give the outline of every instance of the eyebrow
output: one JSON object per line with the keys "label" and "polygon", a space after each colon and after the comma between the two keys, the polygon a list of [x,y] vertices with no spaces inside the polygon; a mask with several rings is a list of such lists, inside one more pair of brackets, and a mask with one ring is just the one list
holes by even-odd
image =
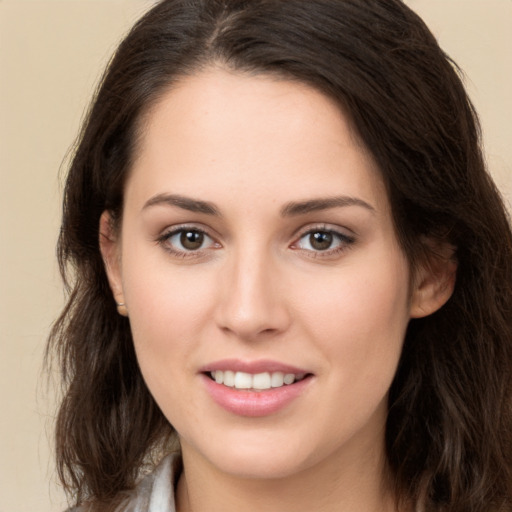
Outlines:
{"label": "eyebrow", "polygon": [[209,202],[208,202],[174,194],[159,194],[147,200],[142,209],[143,210],[149,207],[157,205],[162,205],[175,206],[188,211],[211,215],[220,216],[220,213],[216,206]]}
{"label": "eyebrow", "polygon": [[322,198],[308,200],[300,202],[291,202],[284,206],[281,211],[281,215],[284,217],[302,215],[313,212],[339,207],[358,206],[366,209],[373,213],[376,212],[375,208],[363,200],[358,198],[347,196],[338,196],[334,197]]}
{"label": "eyebrow", "polygon": [[[347,196],[335,196],[337,197],[319,198],[297,202],[288,202],[281,210],[281,216],[286,217],[302,215],[309,213],[339,207],[358,206],[366,209],[375,214],[375,208],[363,200],[358,198]],[[159,194],[149,199],[144,205],[143,209],[158,205],[165,205],[178,207],[188,211],[221,217],[220,211],[213,203],[184,196],[175,194]]]}

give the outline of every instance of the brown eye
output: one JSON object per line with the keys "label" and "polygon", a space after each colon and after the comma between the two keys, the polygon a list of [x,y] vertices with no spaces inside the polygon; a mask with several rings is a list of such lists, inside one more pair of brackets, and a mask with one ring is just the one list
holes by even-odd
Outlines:
{"label": "brown eye", "polygon": [[200,249],[204,242],[204,237],[205,239],[204,233],[197,231],[188,230],[190,231],[182,231],[180,235],[180,242],[183,248],[191,251]]}
{"label": "brown eye", "polygon": [[163,234],[158,240],[159,243],[165,250],[173,255],[181,258],[205,256],[209,250],[217,249],[221,247],[216,241],[205,232],[198,228],[190,227],[182,227]]}
{"label": "brown eye", "polygon": [[317,231],[319,232],[314,232],[309,234],[309,240],[310,246],[314,249],[318,251],[322,251],[326,250],[330,248],[333,242],[333,234],[329,232]]}
{"label": "brown eye", "polygon": [[301,236],[292,246],[293,248],[302,250],[313,254],[327,256],[332,256],[340,253],[355,243],[355,238],[337,231],[329,229],[312,229]]}

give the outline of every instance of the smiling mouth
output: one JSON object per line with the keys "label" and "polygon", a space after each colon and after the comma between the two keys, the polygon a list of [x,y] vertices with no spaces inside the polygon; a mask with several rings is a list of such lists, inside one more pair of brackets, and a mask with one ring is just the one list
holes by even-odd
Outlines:
{"label": "smiling mouth", "polygon": [[276,372],[264,372],[256,374],[252,374],[244,372],[225,370],[217,370],[206,373],[208,376],[218,384],[239,390],[262,391],[291,385],[304,379],[308,374],[303,373],[299,374]]}

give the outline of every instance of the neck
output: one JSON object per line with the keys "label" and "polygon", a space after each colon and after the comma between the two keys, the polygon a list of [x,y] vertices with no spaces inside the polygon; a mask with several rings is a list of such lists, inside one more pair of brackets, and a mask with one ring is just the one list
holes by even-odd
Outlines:
{"label": "neck", "polygon": [[325,512],[396,512],[398,508],[387,473],[384,451],[374,451],[355,460],[345,459],[342,464],[339,457],[329,459],[289,476],[265,479],[246,478],[224,473],[203,459],[198,461],[194,454],[193,460],[187,460],[187,449],[183,449],[185,471],[178,482],[177,493],[177,512],[229,512],[243,510],[247,512],[281,512],[285,510],[303,511],[318,510]]}

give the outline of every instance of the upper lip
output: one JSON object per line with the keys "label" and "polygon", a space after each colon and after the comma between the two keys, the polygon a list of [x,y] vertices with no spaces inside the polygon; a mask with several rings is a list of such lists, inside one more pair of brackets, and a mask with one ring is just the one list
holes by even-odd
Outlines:
{"label": "upper lip", "polygon": [[243,372],[251,374],[256,374],[266,372],[272,373],[275,372],[281,372],[287,374],[306,374],[311,373],[304,369],[280,362],[272,360],[266,360],[246,361],[238,359],[225,359],[213,362],[201,367],[200,372],[205,373],[219,370],[224,371],[228,370],[236,372]]}

